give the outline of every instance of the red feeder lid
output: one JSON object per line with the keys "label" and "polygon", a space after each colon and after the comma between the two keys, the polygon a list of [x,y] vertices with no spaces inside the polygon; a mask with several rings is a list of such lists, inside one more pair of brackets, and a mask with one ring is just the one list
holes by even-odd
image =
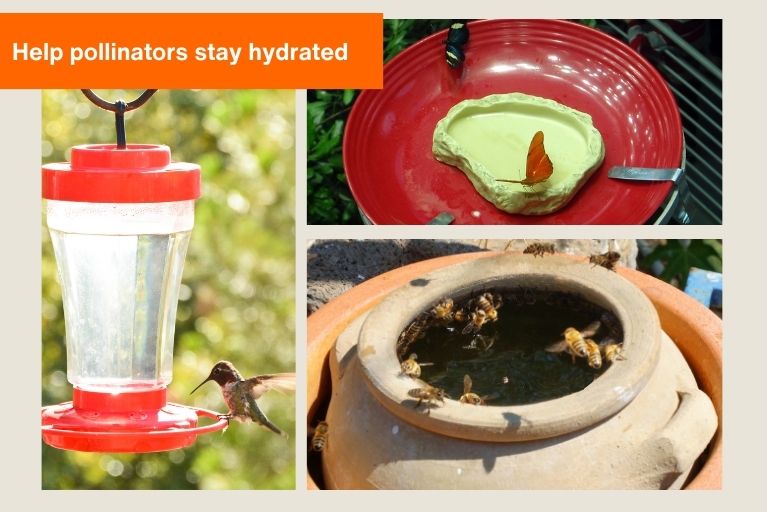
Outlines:
{"label": "red feeder lid", "polygon": [[[68,450],[117,453],[121,452],[140,453],[166,451],[186,447],[194,443],[197,436],[223,429],[229,424],[226,419],[219,418],[217,413],[166,402],[166,388],[135,392],[109,393],[86,391],[75,387],[73,401],[42,408],[42,435],[45,442],[54,447]],[[208,425],[198,426],[198,417],[206,417],[217,421]]]}
{"label": "red feeder lid", "polygon": [[55,163],[42,165],[42,194],[44,199],[80,202],[105,203],[147,203],[181,201],[197,199],[200,195],[200,167],[195,164],[171,161],[170,149],[166,145],[130,144],[122,150],[112,144],[77,145],[71,149],[71,163]]}

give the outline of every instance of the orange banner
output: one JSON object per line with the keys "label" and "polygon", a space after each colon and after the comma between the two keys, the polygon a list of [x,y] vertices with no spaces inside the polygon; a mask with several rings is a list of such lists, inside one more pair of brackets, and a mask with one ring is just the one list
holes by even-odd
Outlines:
{"label": "orange banner", "polygon": [[0,88],[277,88],[292,89],[315,88],[379,88],[383,87],[382,66],[383,14],[169,14],[3,14],[0,19]]}

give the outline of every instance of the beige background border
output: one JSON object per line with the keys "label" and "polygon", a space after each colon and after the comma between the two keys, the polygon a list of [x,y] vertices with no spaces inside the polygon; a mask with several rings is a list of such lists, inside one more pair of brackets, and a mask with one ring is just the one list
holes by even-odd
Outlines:
{"label": "beige background border", "polygon": [[[304,312],[305,240],[311,238],[492,238],[496,237],[629,238],[725,238],[726,311],[725,316],[725,432],[724,492],[698,493],[450,492],[311,493],[304,490],[306,456],[298,449],[297,491],[276,493],[254,492],[122,492],[41,492],[39,415],[40,397],[40,91],[0,91],[0,146],[2,150],[1,225],[2,232],[0,313],[4,330],[4,411],[0,481],[4,506],[40,505],[80,511],[96,508],[134,511],[136,506],[206,510],[236,506],[252,509],[283,507],[321,510],[332,507],[462,510],[535,508],[570,510],[604,510],[615,507],[627,510],[680,506],[716,511],[727,505],[763,502],[765,403],[762,380],[765,357],[765,277],[760,271],[767,249],[763,238],[767,182],[767,171],[763,162],[765,104],[764,12],[727,3],[646,0],[628,5],[614,1],[532,2],[523,5],[508,0],[334,1],[289,1],[135,0],[129,4],[88,1],[0,1],[1,12],[124,10],[151,12],[324,11],[383,11],[386,17],[415,18],[519,17],[660,17],[675,18],[723,17],[725,21],[725,223],[731,227],[726,235],[722,226],[662,227],[643,226],[603,227],[542,226],[531,228],[434,226],[427,228],[305,226],[305,204],[297,205],[297,309]],[[296,149],[298,153],[297,198],[304,198],[305,164],[304,95],[299,92]],[[297,314],[299,391],[304,389],[306,320]],[[305,410],[305,392],[297,395],[298,411]],[[305,426],[299,422],[296,439],[303,444]]]}

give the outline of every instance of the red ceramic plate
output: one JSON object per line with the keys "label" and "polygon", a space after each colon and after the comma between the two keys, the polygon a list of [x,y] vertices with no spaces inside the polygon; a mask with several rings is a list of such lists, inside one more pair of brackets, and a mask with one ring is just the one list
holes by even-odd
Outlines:
{"label": "red ceramic plate", "polygon": [[[375,224],[424,224],[442,211],[455,215],[455,224],[643,224],[655,213],[671,189],[670,182],[634,183],[610,179],[606,175],[611,166],[679,167],[683,148],[682,126],[676,102],[664,80],[646,60],[623,43],[600,32],[574,23],[554,20],[487,20],[469,22],[470,36],[464,65],[455,71],[446,64],[444,46],[446,31],[431,35],[402,52],[384,67],[384,89],[362,91],[348,119],[343,145],[344,166],[350,187],[362,212]],[[434,127],[450,108],[464,99],[516,91],[551,99],[591,115],[605,142],[605,162],[563,209],[544,216],[523,216],[503,212],[480,196],[460,169],[436,161],[431,150]]]}

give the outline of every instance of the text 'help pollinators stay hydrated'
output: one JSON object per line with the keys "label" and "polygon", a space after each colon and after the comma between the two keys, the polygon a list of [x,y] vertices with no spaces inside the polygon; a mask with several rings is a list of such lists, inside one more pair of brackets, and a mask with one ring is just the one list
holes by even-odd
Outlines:
{"label": "text 'help pollinators stay hydrated'", "polygon": [[148,43],[142,46],[123,46],[113,42],[103,42],[95,46],[83,47],[76,46],[65,48],[44,43],[42,47],[13,42],[13,61],[27,61],[44,62],[52,66],[62,63],[74,66],[81,62],[135,61],[162,62],[172,61],[185,62],[191,59],[201,62],[215,62],[236,66],[242,61],[257,62],[267,66],[275,62],[304,61],[346,61],[348,57],[348,43],[346,42],[335,48],[322,46],[316,43],[310,46],[294,46],[287,42],[279,46],[259,46],[251,42],[246,48],[240,47],[218,46],[211,43],[205,46],[199,46],[191,50],[185,47],[157,47]]}
{"label": "text 'help pollinators stay hydrated'", "polygon": [[3,30],[0,34],[0,88],[145,88],[149,84],[155,88],[381,88],[383,84],[382,33],[382,14],[170,14],[80,14],[71,14],[0,14]]}

